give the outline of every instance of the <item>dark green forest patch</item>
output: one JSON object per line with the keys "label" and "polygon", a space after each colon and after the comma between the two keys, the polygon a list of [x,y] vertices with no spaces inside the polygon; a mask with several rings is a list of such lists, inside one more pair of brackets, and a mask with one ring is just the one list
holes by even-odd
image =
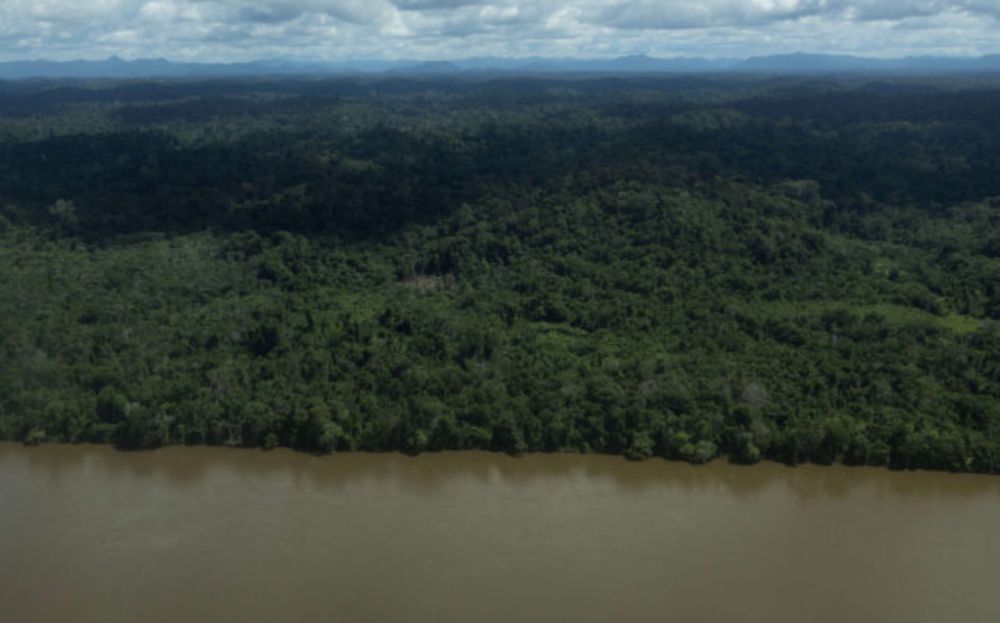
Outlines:
{"label": "dark green forest patch", "polygon": [[1000,195],[1000,127],[991,87],[815,83],[626,81],[358,82],[334,81],[79,85],[36,91],[0,90],[0,111],[38,99],[34,112],[0,115],[0,439],[110,443],[133,449],[175,444],[289,446],[309,451],[470,449],[615,453],[634,458],[841,463],[988,472],[1000,471]]}

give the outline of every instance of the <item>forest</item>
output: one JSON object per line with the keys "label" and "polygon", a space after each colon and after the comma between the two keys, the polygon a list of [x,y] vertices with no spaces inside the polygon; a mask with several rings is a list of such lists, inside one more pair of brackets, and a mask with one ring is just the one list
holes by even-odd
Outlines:
{"label": "forest", "polygon": [[0,440],[111,444],[131,449],[183,444],[294,448],[309,452],[458,450],[609,453],[635,459],[842,464],[999,473],[1000,452],[1000,79],[792,77],[665,76],[288,78],[0,82]]}

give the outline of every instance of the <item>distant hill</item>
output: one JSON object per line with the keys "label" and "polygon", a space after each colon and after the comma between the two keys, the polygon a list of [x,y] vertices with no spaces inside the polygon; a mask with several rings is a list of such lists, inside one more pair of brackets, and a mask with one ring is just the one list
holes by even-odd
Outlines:
{"label": "distant hill", "polygon": [[797,53],[737,59],[711,59],[691,57],[660,58],[640,55],[601,59],[543,58],[538,57],[520,58],[483,57],[448,61],[395,61],[357,60],[332,62],[267,59],[241,63],[179,63],[160,58],[127,60],[116,57],[100,60],[51,61],[47,60],[0,62],[0,79],[65,78],[85,79],[106,78],[157,78],[213,76],[298,75],[334,75],[368,73],[382,73],[428,75],[484,72],[525,74],[544,73],[761,73],[784,74],[877,73],[907,73],[911,74],[1000,72],[1000,55],[976,57],[913,57],[885,59],[845,55],[808,54]]}
{"label": "distant hill", "polygon": [[454,63],[446,61],[428,61],[415,64],[409,64],[392,67],[391,71],[398,73],[411,74],[445,74],[463,71],[462,67]]}
{"label": "distant hill", "polygon": [[883,59],[843,55],[790,54],[750,58],[733,68],[738,71],[776,73],[917,73],[921,74],[942,73],[975,73],[1000,71],[1000,56],[966,57],[909,57],[894,59]]}

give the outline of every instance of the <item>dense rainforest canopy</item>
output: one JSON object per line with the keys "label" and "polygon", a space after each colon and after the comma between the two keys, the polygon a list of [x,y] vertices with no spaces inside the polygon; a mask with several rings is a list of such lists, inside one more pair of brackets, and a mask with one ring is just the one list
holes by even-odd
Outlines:
{"label": "dense rainforest canopy", "polygon": [[175,444],[289,446],[309,451],[470,449],[598,452],[703,462],[719,456],[747,463],[767,459],[1000,473],[1000,83],[987,81],[594,76],[589,78],[370,79],[0,83],[0,439],[29,441],[110,442],[133,449]]}

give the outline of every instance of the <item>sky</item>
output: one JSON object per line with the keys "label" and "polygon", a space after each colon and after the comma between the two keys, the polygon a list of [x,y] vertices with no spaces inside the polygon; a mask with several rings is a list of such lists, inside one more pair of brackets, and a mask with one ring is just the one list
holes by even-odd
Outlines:
{"label": "sky", "polygon": [[368,59],[443,60],[486,56],[591,58],[643,54],[661,57],[690,56],[734,58],[795,52],[835,53],[882,57],[918,55],[974,55],[1000,53],[1000,0],[577,0],[147,0],[0,0],[0,60],[103,58],[114,55],[129,59],[163,57],[179,61],[226,62],[271,58],[327,60]]}

